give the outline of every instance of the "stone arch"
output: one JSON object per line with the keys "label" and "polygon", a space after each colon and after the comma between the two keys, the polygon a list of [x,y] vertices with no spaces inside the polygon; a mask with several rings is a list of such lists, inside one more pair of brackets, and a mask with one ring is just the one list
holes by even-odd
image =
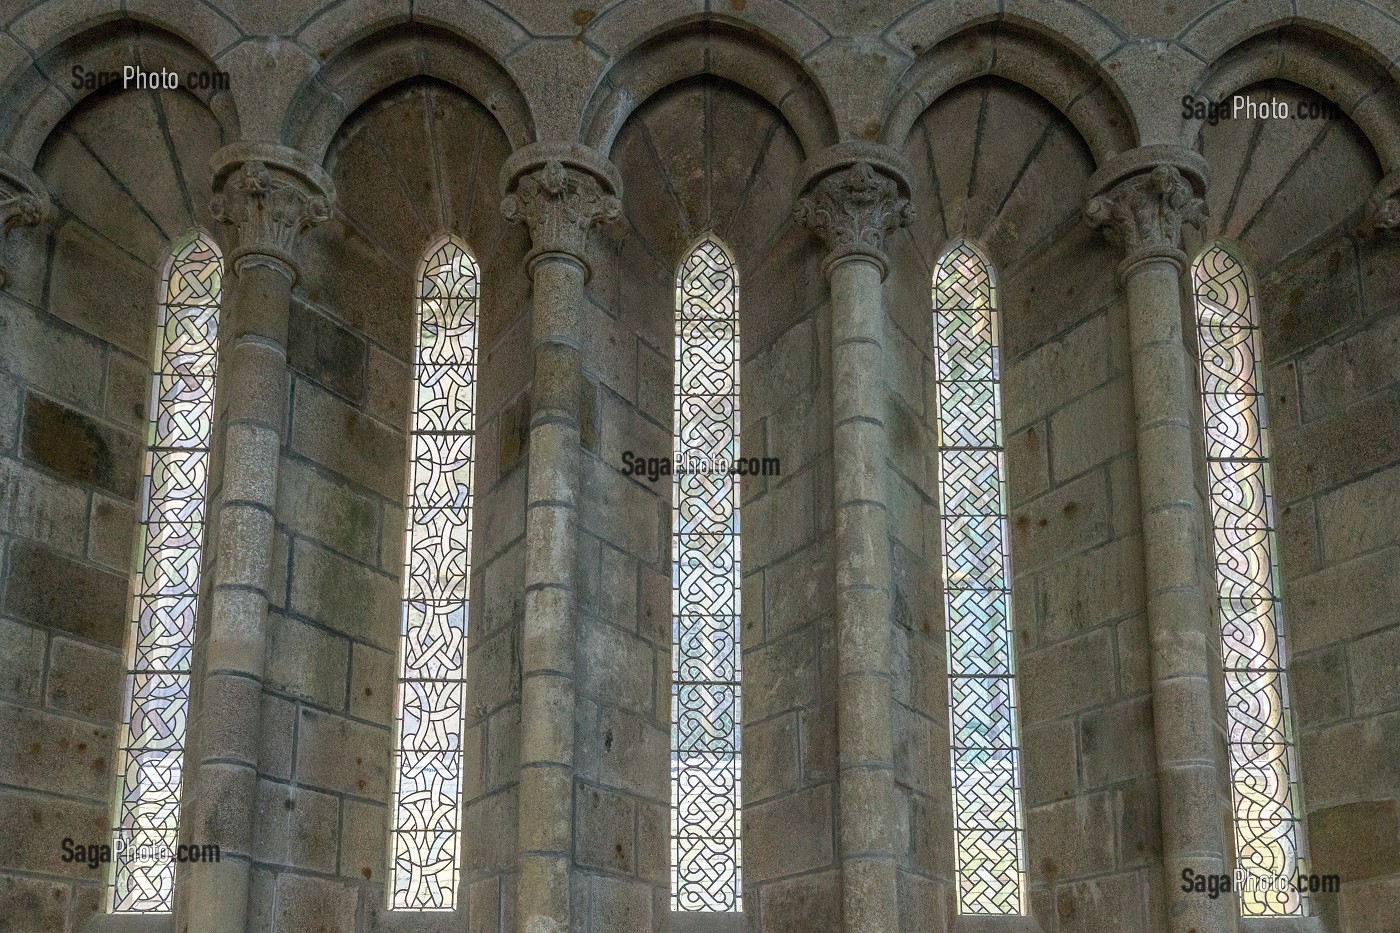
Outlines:
{"label": "stone arch", "polygon": [[993,75],[1028,88],[1052,104],[1072,123],[1090,149],[1098,166],[1115,155],[1136,147],[1137,126],[1123,94],[1083,50],[1041,26],[1005,19],[974,25],[945,38],[922,53],[902,77],[894,91],[885,118],[881,140],[898,148],[904,144],[919,117],[940,97],[962,83]]}
{"label": "stone arch", "polygon": [[[1197,97],[1219,101],[1246,87],[1269,80],[1283,80],[1308,89],[1336,104],[1363,131],[1387,175],[1400,169],[1400,87],[1395,68],[1359,40],[1314,23],[1294,22],[1257,32],[1222,53],[1202,75],[1193,90]],[[1195,147],[1202,127],[1201,120],[1184,122],[1182,143]]]}
{"label": "stone arch", "polygon": [[360,106],[387,89],[414,78],[432,77],[464,92],[492,113],[514,149],[535,141],[535,126],[530,107],[513,78],[494,57],[470,40],[436,26],[404,24],[369,35],[335,55],[316,77],[306,83],[290,105],[282,132],[283,140],[318,162],[323,160],[341,126]]}
{"label": "stone arch", "polygon": [[[85,100],[103,90],[73,89],[72,83],[75,66],[90,72],[120,72],[123,65],[136,64],[146,70],[170,69],[184,75],[191,71],[219,71],[209,54],[162,26],[128,18],[92,26],[45,51],[26,69],[17,74],[0,92],[8,104],[0,114],[0,148],[27,166],[32,166],[52,132]],[[181,92],[196,97],[218,122],[225,144],[240,137],[239,119],[233,95],[226,89],[188,89],[182,81]]]}
{"label": "stone arch", "polygon": [[746,88],[768,102],[782,114],[799,139],[805,156],[809,158],[839,139],[835,119],[825,95],[813,75],[769,37],[722,19],[707,18],[648,39],[626,53],[605,73],[586,106],[581,122],[580,141],[607,156],[623,124],[642,103],[663,89],[693,77],[711,75]]}

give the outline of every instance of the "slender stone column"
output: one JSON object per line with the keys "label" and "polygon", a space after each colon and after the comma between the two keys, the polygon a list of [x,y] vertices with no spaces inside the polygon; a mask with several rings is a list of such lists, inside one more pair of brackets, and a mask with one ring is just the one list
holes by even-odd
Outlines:
{"label": "slender stone column", "polygon": [[1186,867],[1198,873],[1226,873],[1230,848],[1231,810],[1222,695],[1212,687],[1221,672],[1220,635],[1212,614],[1213,570],[1209,563],[1209,520],[1203,487],[1206,473],[1200,439],[1200,402],[1182,298],[1182,274],[1189,264],[1180,247],[1182,223],[1200,224],[1204,217],[1205,168],[1198,155],[1154,150],[1130,152],[1102,170],[1091,183],[1098,194],[1087,203],[1084,216],[1126,252],[1119,273],[1128,305],[1142,525],[1147,585],[1147,608],[1168,928],[1175,933],[1224,933],[1234,928],[1232,901],[1181,892],[1178,880]]}
{"label": "slender stone column", "polygon": [[186,838],[221,846],[221,862],[188,866],[188,889],[176,921],[180,933],[244,933],[247,924],[253,825],[261,734],[260,716],[277,482],[287,399],[286,343],[291,291],[298,275],[293,250],[298,235],[329,216],[332,185],[322,170],[300,154],[277,146],[240,144],[224,148],[214,159],[214,217],[238,228],[238,245],[228,257],[234,284],[222,307],[215,450],[222,450],[222,483],[211,512],[213,538],[205,542],[212,569],[202,680],[195,713],[197,759],[185,765],[194,772]]}
{"label": "slender stone column", "polygon": [[839,774],[839,830],[844,928],[849,933],[894,933],[899,929],[897,888],[898,804],[894,771],[891,610],[892,584],[885,478],[887,455],[884,396],[883,284],[889,262],[882,249],[886,237],[911,217],[906,174],[895,160],[868,146],[853,152],[849,144],[818,157],[803,173],[810,193],[799,200],[796,216],[824,239],[831,251],[823,267],[831,288],[837,645],[839,678],[837,693]]}
{"label": "slender stone column", "polygon": [[620,214],[619,181],[611,164],[582,148],[535,145],[514,154],[503,169],[503,211],[507,219],[527,224],[534,245],[526,260],[533,284],[532,329],[534,368],[526,505],[526,588],[523,626],[519,822],[518,930],[522,933],[570,933],[574,928],[570,886],[574,853],[573,827],[577,613],[578,500],[580,477],[580,422],[578,406],[583,377],[580,313],[588,270],[586,247],[589,229]]}
{"label": "slender stone column", "polygon": [[0,153],[0,290],[8,285],[10,276],[6,261],[9,232],[21,226],[35,226],[45,217],[49,206],[49,197],[43,182],[32,171],[10,156]]}

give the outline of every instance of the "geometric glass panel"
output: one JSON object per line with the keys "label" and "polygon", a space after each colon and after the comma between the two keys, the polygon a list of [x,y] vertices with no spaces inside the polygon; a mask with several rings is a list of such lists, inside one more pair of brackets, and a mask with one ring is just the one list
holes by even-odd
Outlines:
{"label": "geometric glass panel", "polygon": [[467,644],[479,274],[477,264],[463,243],[449,235],[432,244],[420,268],[414,372],[414,406],[409,439],[410,455],[393,761],[394,779],[389,858],[392,869],[388,897],[390,910],[455,910],[460,856],[465,674]]}
{"label": "geometric glass panel", "polygon": [[945,594],[958,911],[963,914],[1019,915],[1026,913],[1026,859],[1017,734],[1015,665],[1011,632],[1011,605],[1004,448],[1000,395],[999,328],[995,283],[990,265],[970,243],[957,241],[938,263],[933,280],[936,392],[939,439],[939,485],[943,543],[942,564]]}
{"label": "geometric glass panel", "polygon": [[716,240],[707,236],[683,259],[677,276],[676,299],[673,519],[673,583],[671,907],[674,911],[742,912],[741,801],[740,538],[739,485],[727,467],[739,456],[739,339],[737,270],[727,250]]}
{"label": "geometric glass panel", "polygon": [[[1248,271],[1235,256],[1218,243],[1209,248],[1194,265],[1193,278],[1218,597],[1222,636],[1237,865],[1254,877],[1238,891],[1242,916],[1296,916],[1306,913],[1306,896],[1291,884],[1305,868],[1296,754],[1289,703],[1280,588],[1274,536],[1275,521],[1264,392],[1260,384],[1257,303]],[[1282,877],[1287,884],[1270,883]]]}
{"label": "geometric glass panel", "polygon": [[222,261],[217,245],[200,233],[178,242],[166,267],[156,329],[138,525],[131,584],[114,843],[148,847],[160,858],[113,859],[106,907],[115,913],[161,913],[173,910],[174,854],[177,846],[190,680],[190,663],[199,590],[214,393]]}

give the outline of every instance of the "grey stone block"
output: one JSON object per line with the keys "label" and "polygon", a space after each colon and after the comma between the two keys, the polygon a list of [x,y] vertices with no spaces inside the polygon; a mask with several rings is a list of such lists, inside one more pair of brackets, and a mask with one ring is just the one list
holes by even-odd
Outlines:
{"label": "grey stone block", "polygon": [[295,775],[298,783],[372,800],[387,800],[389,790],[390,736],[387,730],[377,729],[317,710],[302,708],[299,712]]}
{"label": "grey stone block", "polygon": [[346,701],[346,686],[351,645],[344,639],[295,619],[276,613],[269,613],[267,621],[266,683],[274,689],[331,709],[344,709]]}
{"label": "grey stone block", "polygon": [[36,703],[40,698],[44,659],[47,637],[41,629],[0,618],[0,696],[16,698]]}
{"label": "grey stone block", "polygon": [[124,674],[124,665],[120,654],[113,650],[56,637],[52,640],[46,686],[46,704],[49,708],[68,712],[101,723],[113,723],[119,721]]}
{"label": "grey stone block", "polygon": [[17,541],[11,548],[7,584],[5,588],[5,611],[12,616],[115,647],[121,646],[125,637],[128,583],[125,578],[70,559],[40,546]]}
{"label": "grey stone block", "polygon": [[31,393],[25,400],[22,451],[25,458],[73,481],[92,485],[125,499],[133,499],[137,492],[140,469],[140,445],[134,437],[100,423],[74,409]]}
{"label": "grey stone block", "polygon": [[336,797],[306,789],[261,779],[258,783],[253,831],[254,857],[261,863],[325,873],[335,872],[340,838],[340,803]]}
{"label": "grey stone block", "polygon": [[0,521],[5,532],[18,537],[28,538],[61,551],[81,556],[87,535],[88,496],[86,491],[74,484],[56,479],[46,473],[9,458],[0,458]]}
{"label": "grey stone block", "polygon": [[287,350],[288,365],[300,371],[324,387],[357,403],[364,401],[366,393],[366,364],[368,352],[365,341],[314,309],[295,300],[291,305]]}
{"label": "grey stone block", "polygon": [[101,801],[107,798],[112,770],[113,734],[112,729],[49,712],[8,704],[0,704],[0,781],[15,787]]}

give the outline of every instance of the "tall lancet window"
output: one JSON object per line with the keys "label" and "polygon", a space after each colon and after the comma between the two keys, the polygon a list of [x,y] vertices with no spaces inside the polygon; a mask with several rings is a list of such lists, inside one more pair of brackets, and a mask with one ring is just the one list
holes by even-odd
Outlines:
{"label": "tall lancet window", "polygon": [[742,911],[741,799],[740,519],[739,484],[730,467],[739,457],[739,339],[737,271],[727,249],[710,236],[699,242],[681,262],[676,285],[673,531],[672,801],[672,910],[734,912]]}
{"label": "tall lancet window", "polygon": [[391,910],[448,910],[455,909],[459,859],[469,579],[479,277],[477,264],[463,243],[445,236],[430,247],[420,270],[409,476],[394,768],[389,897]]}
{"label": "tall lancet window", "polygon": [[[130,596],[130,632],[127,645],[114,843],[119,840],[129,851],[174,852],[177,842],[192,651],[201,572],[222,276],[222,257],[216,245],[203,234],[193,234],[176,245],[165,269],[162,301],[157,313],[139,521]],[[137,860],[113,859],[108,907],[115,913],[170,912],[173,904],[174,859],[157,857]]]}
{"label": "tall lancet window", "polygon": [[1008,541],[1006,470],[1000,397],[999,318],[993,272],[987,260],[969,243],[958,241],[941,258],[934,275],[934,325],[939,443],[939,476],[951,721],[952,765],[959,912],[970,914],[1024,914],[1026,905],[1025,841],[1019,770]]}
{"label": "tall lancet window", "polygon": [[[1292,888],[1300,869],[1302,846],[1301,809],[1288,694],[1278,569],[1275,554],[1272,488],[1264,394],[1260,383],[1257,304],[1247,269],[1227,249],[1215,244],[1198,259],[1193,274],[1207,455],[1226,694],[1237,865],[1258,880],[1238,891],[1244,916],[1298,915],[1305,911],[1303,896]],[[1268,883],[1277,878],[1288,879],[1282,890]]]}

